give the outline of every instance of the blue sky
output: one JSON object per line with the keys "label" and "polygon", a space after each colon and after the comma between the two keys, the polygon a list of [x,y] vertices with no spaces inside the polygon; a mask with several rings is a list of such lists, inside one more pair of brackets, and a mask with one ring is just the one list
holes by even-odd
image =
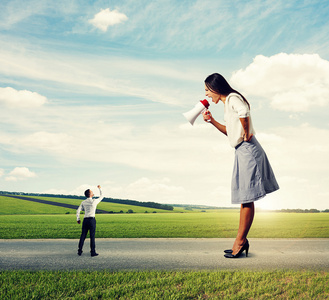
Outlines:
{"label": "blue sky", "polygon": [[[199,204],[230,207],[230,185],[234,154],[234,149],[230,147],[227,138],[199,118],[192,127],[181,115],[204,97],[204,78],[215,72],[223,74],[235,88],[245,95],[251,104],[253,122],[259,140],[267,152],[281,189],[259,202],[258,207],[274,209],[287,208],[328,208],[329,184],[328,165],[329,45],[327,35],[329,31],[329,4],[325,1],[70,1],[13,0],[0,2],[0,190],[73,194],[81,195],[85,189],[102,185],[106,196],[164,203]],[[223,106],[211,104],[210,110],[218,121],[223,122]]]}

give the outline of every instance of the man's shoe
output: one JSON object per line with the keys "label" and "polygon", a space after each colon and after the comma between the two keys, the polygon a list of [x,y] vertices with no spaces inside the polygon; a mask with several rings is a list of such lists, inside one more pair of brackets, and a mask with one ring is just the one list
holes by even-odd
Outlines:
{"label": "man's shoe", "polygon": [[95,252],[96,253],[91,253],[91,257],[94,257],[99,255],[99,254]]}
{"label": "man's shoe", "polygon": [[79,251],[78,249],[78,255],[81,256],[81,255],[83,252],[84,251]]}

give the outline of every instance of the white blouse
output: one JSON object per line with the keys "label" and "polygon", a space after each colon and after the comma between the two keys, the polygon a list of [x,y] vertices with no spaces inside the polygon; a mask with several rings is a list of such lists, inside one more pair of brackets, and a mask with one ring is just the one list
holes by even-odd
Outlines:
{"label": "white blouse", "polygon": [[226,98],[224,109],[224,119],[226,123],[226,129],[230,144],[232,147],[236,147],[238,145],[243,141],[244,131],[241,123],[240,118],[245,118],[249,117],[250,123],[250,134],[255,134],[255,131],[253,127],[251,118],[250,114],[250,110],[248,105],[239,94],[235,93],[230,93]]}

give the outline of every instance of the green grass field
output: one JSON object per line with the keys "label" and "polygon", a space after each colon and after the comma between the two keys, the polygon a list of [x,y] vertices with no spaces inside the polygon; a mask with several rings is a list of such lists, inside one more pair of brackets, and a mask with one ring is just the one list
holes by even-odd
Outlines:
{"label": "green grass field", "polygon": [[138,272],[139,271],[123,272],[97,271],[90,272],[86,271],[63,271],[59,272],[41,271],[36,272],[26,271],[5,271],[0,273],[0,299],[11,299],[124,299],[259,299],[329,299],[329,272],[315,271],[261,271],[257,272],[239,271],[194,271],[188,272],[184,271],[178,272],[160,271]]}
{"label": "green grass field", "polygon": [[[121,210],[127,212],[129,208],[140,213],[128,214],[97,214],[97,238],[177,238],[231,238],[235,237],[239,220],[239,210],[234,209],[210,210],[205,212],[195,211],[187,211],[181,208],[173,212],[149,209],[148,211],[157,211],[157,213],[143,213],[149,208],[109,203],[101,203],[99,209],[111,210],[119,212]],[[81,227],[76,223],[75,210],[6,197],[0,197],[1,204],[0,229],[0,239],[37,238],[79,238]],[[256,212],[255,220],[248,237],[263,238],[329,238],[329,213],[289,213],[267,212]],[[46,198],[59,202],[80,204],[79,200],[59,198]]]}
{"label": "green grass field", "polygon": [[0,196],[0,202],[2,207],[0,211],[0,215],[14,215],[49,214],[64,214],[68,212],[71,213],[75,213],[75,210],[66,208],[53,206],[45,204],[17,199],[9,197]]}

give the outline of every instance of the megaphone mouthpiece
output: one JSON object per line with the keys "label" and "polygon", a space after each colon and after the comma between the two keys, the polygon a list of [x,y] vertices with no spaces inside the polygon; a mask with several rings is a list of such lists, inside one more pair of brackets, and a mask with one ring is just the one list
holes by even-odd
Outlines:
{"label": "megaphone mouthpiece", "polygon": [[209,103],[205,98],[204,100],[200,100],[200,101],[205,107],[206,108],[207,108],[211,105]]}
{"label": "megaphone mouthpiece", "polygon": [[211,105],[209,103],[205,98],[204,100],[200,100],[195,106],[193,109],[183,114],[188,121],[193,125],[198,116]]}

